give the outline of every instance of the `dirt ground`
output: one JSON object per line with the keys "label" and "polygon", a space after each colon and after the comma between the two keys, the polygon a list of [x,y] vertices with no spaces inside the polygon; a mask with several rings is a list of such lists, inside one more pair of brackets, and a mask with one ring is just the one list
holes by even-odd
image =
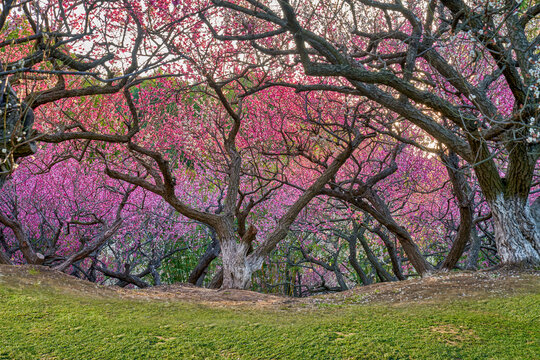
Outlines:
{"label": "dirt ground", "polygon": [[116,297],[145,300],[182,301],[192,302],[214,306],[284,307],[306,306],[322,304],[347,304],[388,303],[395,305],[453,299],[496,296],[505,295],[509,296],[522,292],[540,293],[540,271],[488,271],[443,273],[420,279],[414,279],[398,282],[377,284],[359,287],[340,293],[315,296],[302,299],[264,294],[243,290],[214,290],[185,285],[165,285],[144,289],[128,289],[111,286],[100,286],[41,266],[14,266],[0,265],[0,286],[4,284],[13,287],[38,285],[87,296],[108,297]]}
{"label": "dirt ground", "polygon": [[473,298],[506,295],[511,296],[520,292],[540,293],[540,271],[510,271],[500,270],[498,271],[470,271],[441,273],[428,277],[388,283],[381,283],[355,288],[344,292],[312,298],[312,301],[358,303],[370,303],[379,302],[399,304],[404,303],[435,302],[439,300],[446,300],[464,298]]}

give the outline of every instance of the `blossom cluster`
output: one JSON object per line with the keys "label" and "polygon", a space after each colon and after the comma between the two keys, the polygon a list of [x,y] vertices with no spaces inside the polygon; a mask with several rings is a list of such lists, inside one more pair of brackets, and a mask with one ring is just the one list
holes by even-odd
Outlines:
{"label": "blossom cluster", "polygon": [[529,134],[526,140],[529,143],[535,143],[539,141],[540,139],[540,127],[536,126],[535,125],[535,119],[536,118],[532,117],[529,120]]}

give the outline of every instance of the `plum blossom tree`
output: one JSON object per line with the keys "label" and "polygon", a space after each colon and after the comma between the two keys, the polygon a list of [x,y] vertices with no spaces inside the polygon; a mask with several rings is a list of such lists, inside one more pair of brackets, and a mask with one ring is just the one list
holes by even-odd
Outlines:
{"label": "plum blossom tree", "polygon": [[0,212],[0,255],[4,264],[36,264],[67,272],[94,282],[100,282],[110,278],[117,279],[120,286],[131,284],[141,287],[150,286],[149,276],[155,285],[161,283],[160,267],[163,261],[178,252],[187,250],[194,245],[183,239],[186,234],[193,232],[193,224],[179,221],[172,208],[158,196],[108,178],[96,164],[84,160],[81,164],[73,159],[50,165],[50,160],[43,156],[38,159],[25,159],[1,193],[2,205]]}
{"label": "plum blossom tree", "polygon": [[[216,99],[203,98],[199,107],[206,106],[205,113],[199,112],[197,117],[215,122],[215,133],[207,126],[201,135],[210,134],[209,139],[214,140],[215,158],[222,158],[221,167],[224,175],[223,181],[226,185],[219,211],[214,213],[198,209],[183,201],[177,196],[175,187],[177,183],[172,165],[171,159],[165,158],[162,152],[150,149],[134,142],[128,144],[132,157],[145,171],[136,176],[129,168],[115,167],[113,162],[108,161],[106,173],[111,177],[129,182],[160,195],[182,215],[209,225],[216,231],[220,244],[223,266],[223,288],[245,288],[249,283],[253,272],[260,268],[265,257],[287,234],[289,228],[303,208],[318,194],[320,190],[339,170],[359,144],[369,136],[358,134],[354,135],[348,130],[344,132],[344,136],[340,135],[349,124],[333,124],[337,154],[331,149],[319,170],[309,177],[315,177],[307,181],[312,184],[302,191],[279,218],[273,229],[269,231],[256,247],[252,245],[258,232],[253,223],[248,225],[248,217],[255,207],[269,198],[275,188],[271,188],[271,182],[251,188],[242,184],[243,171],[242,166],[243,157],[251,156],[254,149],[238,147],[242,122],[247,121],[248,116],[244,109],[250,107],[245,98],[234,105],[229,101],[224,89],[226,82],[218,83],[207,75],[208,90]],[[256,106],[267,106],[263,101]],[[210,141],[203,144],[209,147]],[[211,114],[206,112],[212,108]],[[220,112],[218,106],[223,107]]]}
{"label": "plum blossom tree", "polygon": [[[484,196],[491,209],[496,244],[502,265],[517,266],[537,266],[540,262],[540,232],[531,216],[529,195],[540,152],[538,116],[538,18],[540,6],[527,1],[473,1],[453,0],[402,2],[384,2],[368,0],[338,2],[329,7],[319,7],[317,2],[265,1],[234,1],[212,0],[213,4],[224,10],[208,16],[206,22],[217,39],[232,42],[248,42],[264,57],[279,58],[282,63],[292,67],[300,65],[310,81],[288,83],[299,91],[319,90],[353,94],[370,100],[389,115],[382,124],[395,133],[404,121],[425,131],[427,143],[436,141],[446,150],[456,154],[473,168]],[[220,23],[217,13],[237,19],[237,23]]]}
{"label": "plum blossom tree", "polygon": [[[120,128],[114,136],[90,131],[80,123],[50,128],[41,119],[50,115],[50,108],[61,102],[78,103],[75,99],[116,93],[144,77],[153,76],[157,68],[165,62],[174,60],[163,54],[163,48],[155,45],[152,39],[152,15],[144,12],[149,2],[121,0],[110,1],[94,0],[90,1],[72,0],[59,1],[39,0],[26,1],[18,0],[4,0],[0,5],[0,103],[3,120],[0,130],[2,138],[1,159],[2,170],[0,181],[4,181],[16,166],[16,160],[35,152],[35,141],[56,143],[68,140],[85,139],[118,142],[125,142],[129,135],[122,134]],[[35,113],[38,118],[36,131],[30,133]]]}
{"label": "plum blossom tree", "polygon": [[[390,3],[367,0],[336,2],[323,9],[313,2],[267,1],[80,1],[3,1],[0,53],[4,113],[10,126],[3,126],[5,176],[13,171],[17,159],[34,151],[33,141],[57,144],[55,148],[39,146],[46,164],[42,170],[65,196],[70,206],[32,204],[27,193],[38,188],[35,172],[26,173],[39,162],[26,161],[19,177],[6,189],[0,219],[6,231],[0,252],[0,263],[21,262],[47,265],[97,281],[114,277],[122,287],[131,284],[142,287],[161,283],[159,268],[165,259],[194,245],[166,248],[188,231],[211,241],[190,275],[189,282],[201,285],[212,261],[221,255],[222,268],[212,282],[226,288],[244,288],[274,250],[286,255],[287,269],[300,266],[311,271],[310,284],[299,285],[296,293],[347,289],[351,282],[389,281],[455,268],[469,248],[472,268],[483,246],[478,234],[495,243],[502,265],[535,266],[540,260],[539,231],[529,206],[539,154],[537,109],[538,101],[535,28],[538,6],[453,0]],[[93,168],[84,185],[65,192],[58,174],[67,166],[85,172]],[[96,174],[103,170],[112,180]],[[46,190],[41,189],[42,200],[46,203]],[[29,207],[18,206],[23,198]]]}

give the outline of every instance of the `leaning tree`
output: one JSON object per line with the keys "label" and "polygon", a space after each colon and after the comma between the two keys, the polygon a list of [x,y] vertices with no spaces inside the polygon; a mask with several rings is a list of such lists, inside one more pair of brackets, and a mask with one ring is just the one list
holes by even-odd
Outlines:
{"label": "leaning tree", "polygon": [[[453,152],[473,168],[482,191],[491,209],[498,252],[503,265],[532,266],[540,265],[540,231],[531,214],[529,200],[533,177],[540,153],[540,131],[538,109],[540,98],[540,37],[538,31],[540,5],[529,1],[465,1],[461,0],[401,1],[348,0],[333,2],[321,7],[319,2],[280,0],[276,2],[255,0],[235,1],[211,0],[218,10],[212,8],[203,17],[216,38],[228,42],[249,42],[262,56],[279,58],[283,66],[300,66],[311,81],[304,84],[292,80],[286,83],[300,91],[331,91],[354,94],[378,104],[391,120],[384,124],[389,131],[398,132],[404,121],[410,122],[427,133],[424,145],[437,143],[447,152]],[[220,22],[221,17],[234,18],[236,22]]]}

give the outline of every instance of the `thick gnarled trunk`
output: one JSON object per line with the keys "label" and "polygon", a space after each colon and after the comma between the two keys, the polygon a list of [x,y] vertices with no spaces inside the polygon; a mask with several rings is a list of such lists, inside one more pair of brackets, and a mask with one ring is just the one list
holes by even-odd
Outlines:
{"label": "thick gnarled trunk", "polygon": [[515,267],[528,268],[540,266],[540,227],[536,222],[528,202],[534,171],[538,158],[538,152],[533,152],[523,143],[508,143],[507,147],[509,154],[506,176],[501,178],[494,160],[490,159],[486,144],[471,141],[474,150],[478,155],[478,160],[484,159],[475,166],[475,171],[482,190],[491,208],[496,246],[501,261],[501,265]]}
{"label": "thick gnarled trunk", "polygon": [[248,252],[250,251],[250,244],[242,241],[237,241],[234,239],[222,241],[221,245],[223,266],[222,268],[223,276],[222,289],[246,289],[250,284],[252,274],[260,268],[260,263],[252,256],[248,256]]}
{"label": "thick gnarled trunk", "polygon": [[505,266],[529,268],[540,266],[540,229],[531,213],[530,208],[526,200],[516,197],[510,198],[506,198],[501,194],[494,200],[490,202],[493,218],[494,233],[499,256],[501,260],[501,265]]}

